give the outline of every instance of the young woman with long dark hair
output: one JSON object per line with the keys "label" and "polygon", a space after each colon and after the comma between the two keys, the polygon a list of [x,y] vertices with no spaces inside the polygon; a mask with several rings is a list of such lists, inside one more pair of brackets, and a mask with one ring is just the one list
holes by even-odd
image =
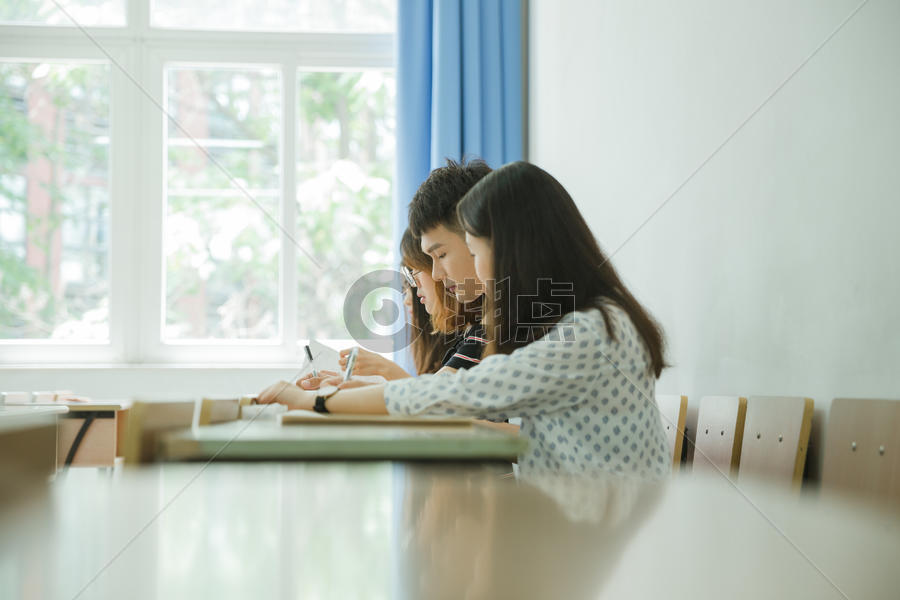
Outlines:
{"label": "young woman with long dark hair", "polygon": [[[412,334],[414,338],[409,346],[417,374],[434,374],[442,367],[445,354],[452,345],[452,341],[446,335],[451,332],[455,316],[455,301],[443,288],[442,284],[430,279],[430,258],[421,251],[418,242],[407,229],[401,241],[402,262],[415,281],[416,286],[409,286]],[[368,374],[360,370],[360,362],[358,358],[355,371],[362,375]],[[345,360],[343,353],[341,359]]]}
{"label": "young woman with long dark hair", "polygon": [[[407,229],[402,237],[400,246],[402,267],[409,273],[415,284],[405,286],[404,292],[408,298],[409,320],[414,336],[410,344],[416,374],[432,374],[447,368],[448,363],[452,371],[459,366],[468,366],[469,359],[461,359],[459,355],[477,354],[479,360],[484,346],[480,341],[475,349],[465,338],[481,317],[480,301],[464,305],[445,290],[442,282],[432,279],[432,258],[422,251],[419,240]],[[354,369],[354,375],[371,376],[381,376],[390,381],[411,377],[400,365],[374,352],[360,347]],[[322,375],[319,379],[308,375],[297,381],[297,385],[309,389],[317,388],[321,380],[338,375],[330,371],[321,371]],[[340,351],[340,367],[345,367],[350,348]]]}
{"label": "young woman with long dark hair", "polygon": [[532,164],[520,162],[501,167],[480,181],[459,204],[458,211],[479,279],[486,284],[485,322],[488,345],[485,358],[476,367],[441,377],[428,376],[353,389],[305,391],[285,382],[272,385],[260,395],[260,402],[278,401],[293,407],[325,411],[462,416],[498,420],[521,416],[521,434],[529,439],[529,448],[518,462],[522,474],[545,472],[583,474],[614,472],[657,478],[670,470],[664,434],[654,397],[656,380],[665,366],[663,334],[659,326],[625,286],[599,246],[568,192],[550,175]]}

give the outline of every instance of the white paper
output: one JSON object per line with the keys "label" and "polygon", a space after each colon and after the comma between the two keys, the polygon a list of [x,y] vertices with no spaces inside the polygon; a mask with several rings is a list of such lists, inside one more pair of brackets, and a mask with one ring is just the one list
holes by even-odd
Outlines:
{"label": "white paper", "polygon": [[277,419],[279,415],[288,411],[287,406],[281,404],[274,403],[262,405],[246,405],[241,408],[241,420],[251,420],[258,421],[273,420]]}
{"label": "white paper", "polygon": [[[343,376],[343,371],[339,364],[340,353],[322,343],[312,339],[309,343],[310,350],[313,356],[315,366],[318,371],[328,370],[339,373]],[[370,376],[353,376],[352,379],[370,383],[383,383],[387,381],[384,377],[377,375]],[[312,373],[312,368],[307,362],[302,374]]]}
{"label": "white paper", "polygon": [[[339,360],[339,352],[315,340],[310,340],[309,346],[312,353],[316,369],[320,371],[327,370],[340,373],[341,371]],[[307,365],[305,372],[311,372],[311,365]]]}

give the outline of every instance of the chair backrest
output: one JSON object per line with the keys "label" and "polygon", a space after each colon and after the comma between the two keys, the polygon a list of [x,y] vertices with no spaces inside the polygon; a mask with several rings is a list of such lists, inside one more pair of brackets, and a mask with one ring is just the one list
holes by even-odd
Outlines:
{"label": "chair backrest", "polygon": [[688,402],[687,396],[671,395],[657,395],[656,399],[668,444],[668,448],[672,457],[672,466],[677,469],[681,463],[681,459]]}
{"label": "chair backrest", "polygon": [[698,470],[711,469],[718,470],[731,476],[736,474],[740,461],[747,403],[746,398],[734,396],[707,396],[701,398],[699,410],[693,461],[693,468]]}
{"label": "chair backrest", "polygon": [[237,420],[240,418],[241,406],[241,398],[202,398],[198,420],[198,425],[207,425]]}
{"label": "chair backrest", "polygon": [[749,397],[747,406],[739,470],[739,480],[750,477],[763,478],[784,483],[800,489],[812,422],[814,403],[812,399],[800,397]]}
{"label": "chair backrest", "polygon": [[135,464],[151,462],[155,459],[158,434],[173,429],[192,427],[195,405],[195,401],[135,401],[131,407],[126,428],[123,455],[125,464]]}
{"label": "chair backrest", "polygon": [[891,502],[896,506],[900,499],[900,400],[842,399],[834,399],[831,406],[826,431],[822,483],[824,489],[856,492],[878,500]]}

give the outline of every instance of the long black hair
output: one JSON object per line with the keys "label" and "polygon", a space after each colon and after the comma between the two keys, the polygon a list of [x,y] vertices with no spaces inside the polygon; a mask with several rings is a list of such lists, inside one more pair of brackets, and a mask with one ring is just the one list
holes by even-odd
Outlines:
{"label": "long black hair", "polygon": [[603,252],[571,197],[561,184],[547,172],[534,165],[520,161],[503,166],[483,178],[466,195],[458,207],[458,217],[465,231],[471,235],[488,239],[493,251],[493,282],[487,282],[485,322],[489,342],[486,353],[508,353],[539,338],[567,312],[597,307],[602,313],[608,334],[615,339],[605,301],[612,301],[626,312],[644,341],[651,358],[651,367],[657,378],[665,366],[663,333],[660,326],[626,287]]}

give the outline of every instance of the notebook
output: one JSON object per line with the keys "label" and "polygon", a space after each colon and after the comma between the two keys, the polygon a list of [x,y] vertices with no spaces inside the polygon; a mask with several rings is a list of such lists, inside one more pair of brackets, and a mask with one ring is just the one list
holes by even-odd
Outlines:
{"label": "notebook", "polygon": [[280,404],[269,404],[263,405],[253,404],[241,405],[240,416],[238,417],[242,420],[259,420],[263,421],[268,420],[275,420],[279,415],[284,414],[287,410],[287,406]]}
{"label": "notebook", "polygon": [[[339,360],[339,352],[331,348],[316,340],[310,340],[309,345],[316,367],[319,371],[328,370],[340,373],[341,371]],[[307,364],[304,373],[311,373],[311,365]]]}
{"label": "notebook", "polygon": [[[342,370],[339,363],[340,353],[322,343],[315,340],[310,340],[309,346],[312,353],[316,368],[320,371],[327,370],[343,374]],[[362,376],[354,375],[352,379],[372,383],[383,383],[387,381],[382,377],[377,375],[371,376]],[[312,372],[312,366],[307,362],[301,374],[305,375]]]}

